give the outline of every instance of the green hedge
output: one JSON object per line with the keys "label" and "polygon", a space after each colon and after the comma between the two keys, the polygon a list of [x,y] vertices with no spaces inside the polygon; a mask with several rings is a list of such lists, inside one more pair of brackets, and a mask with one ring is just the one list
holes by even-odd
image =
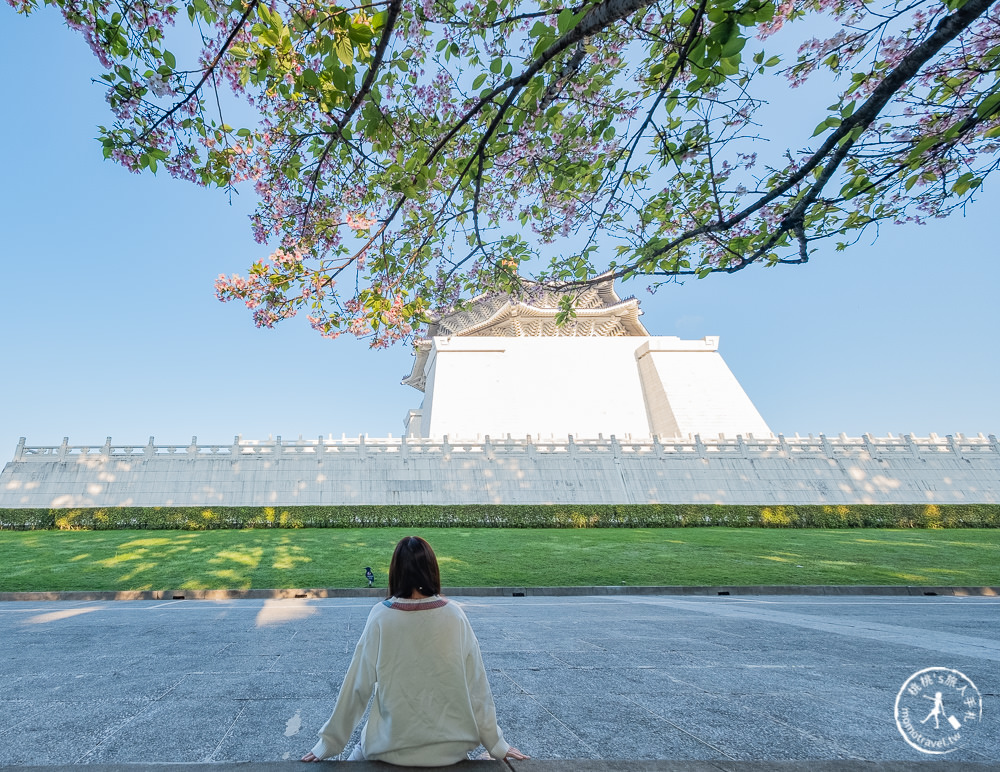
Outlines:
{"label": "green hedge", "polygon": [[844,505],[840,506],[688,505],[657,505],[466,505],[243,507],[139,507],[59,509],[0,509],[0,530],[62,529],[69,530],[163,529],[190,530],[259,528],[430,527],[583,528],[621,527],[640,528],[715,526],[785,528],[841,528],[864,527],[895,528],[1000,528],[1000,505],[982,504],[958,505]]}

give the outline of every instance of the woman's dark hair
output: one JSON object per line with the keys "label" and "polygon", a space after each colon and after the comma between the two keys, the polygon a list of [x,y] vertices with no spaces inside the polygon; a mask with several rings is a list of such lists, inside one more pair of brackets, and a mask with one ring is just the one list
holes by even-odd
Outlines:
{"label": "woman's dark hair", "polygon": [[440,593],[440,575],[437,559],[430,545],[421,537],[411,536],[400,540],[394,551],[389,568],[388,597],[409,598],[415,591],[428,596]]}

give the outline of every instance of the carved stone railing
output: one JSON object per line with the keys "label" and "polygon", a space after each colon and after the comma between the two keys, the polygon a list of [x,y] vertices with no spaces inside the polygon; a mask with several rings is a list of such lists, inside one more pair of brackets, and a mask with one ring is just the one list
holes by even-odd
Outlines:
{"label": "carved stone railing", "polygon": [[59,446],[28,446],[21,437],[14,455],[14,462],[51,462],[83,459],[171,458],[196,459],[222,457],[235,458],[284,456],[289,457],[350,455],[363,457],[382,454],[414,455],[481,454],[489,458],[507,455],[581,455],[610,453],[616,457],[642,455],[665,457],[736,458],[855,457],[862,453],[873,459],[925,458],[933,454],[949,454],[968,459],[1000,454],[1000,443],[995,435],[971,437],[961,435],[915,437],[911,434],[876,438],[869,435],[831,438],[824,435],[787,438],[780,434],[775,438],[747,437],[704,439],[697,435],[686,440],[624,437],[568,438],[512,437],[453,440],[449,438],[372,438],[364,435],[354,438],[283,441],[281,437],[265,441],[247,441],[237,436],[231,445],[199,444],[195,436],[189,445],[157,445],[152,436],[146,445],[113,445],[110,437],[101,445],[70,445],[67,437]]}

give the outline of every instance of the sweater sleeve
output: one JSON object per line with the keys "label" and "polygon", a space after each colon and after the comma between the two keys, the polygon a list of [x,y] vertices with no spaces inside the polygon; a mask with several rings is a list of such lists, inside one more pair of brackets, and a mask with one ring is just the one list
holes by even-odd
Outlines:
{"label": "sweater sleeve", "polygon": [[376,665],[378,658],[380,639],[379,627],[372,622],[373,613],[369,619],[358,643],[348,670],[343,682],[331,717],[319,732],[320,739],[311,751],[319,760],[337,755],[343,751],[354,729],[364,714],[376,683]]}
{"label": "sweater sleeve", "polygon": [[477,639],[468,621],[466,619],[466,648],[465,657],[466,677],[475,718],[478,729],[480,741],[494,759],[503,760],[510,747],[497,724],[495,705]]}

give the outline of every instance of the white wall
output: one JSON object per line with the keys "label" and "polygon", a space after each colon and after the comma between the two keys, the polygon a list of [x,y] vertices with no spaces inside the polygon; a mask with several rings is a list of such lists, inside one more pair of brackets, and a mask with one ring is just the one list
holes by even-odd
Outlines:
{"label": "white wall", "polygon": [[[718,337],[708,337],[698,341],[687,341],[665,337],[653,337],[635,352],[641,369],[651,383],[660,382],[647,390],[647,396],[663,394],[669,404],[663,415],[653,415],[653,433],[665,437],[686,437],[698,434],[705,438],[746,436],[764,438],[772,436],[770,429],[718,352]],[[675,432],[658,431],[656,427],[660,422]]]}
{"label": "white wall", "polygon": [[524,437],[586,437],[611,436],[653,437],[728,436],[771,437],[771,432],[719,354],[717,336],[689,342],[675,337],[469,337],[435,337],[424,369],[427,377],[419,431],[414,423],[409,435],[429,438]]}
{"label": "white wall", "polygon": [[474,438],[489,435],[494,438],[535,436],[550,437],[611,435],[649,436],[649,428],[634,353],[642,338],[617,337],[563,338],[436,337],[427,364],[427,379],[421,433],[426,437]]}
{"label": "white wall", "polygon": [[725,504],[1000,503],[1000,445],[996,438],[828,438],[815,439],[666,443],[613,441],[460,443],[389,440],[247,444],[228,447],[193,446],[182,448],[93,447],[20,448],[0,474],[0,508],[201,505],[260,506],[382,504],[710,503]]}

